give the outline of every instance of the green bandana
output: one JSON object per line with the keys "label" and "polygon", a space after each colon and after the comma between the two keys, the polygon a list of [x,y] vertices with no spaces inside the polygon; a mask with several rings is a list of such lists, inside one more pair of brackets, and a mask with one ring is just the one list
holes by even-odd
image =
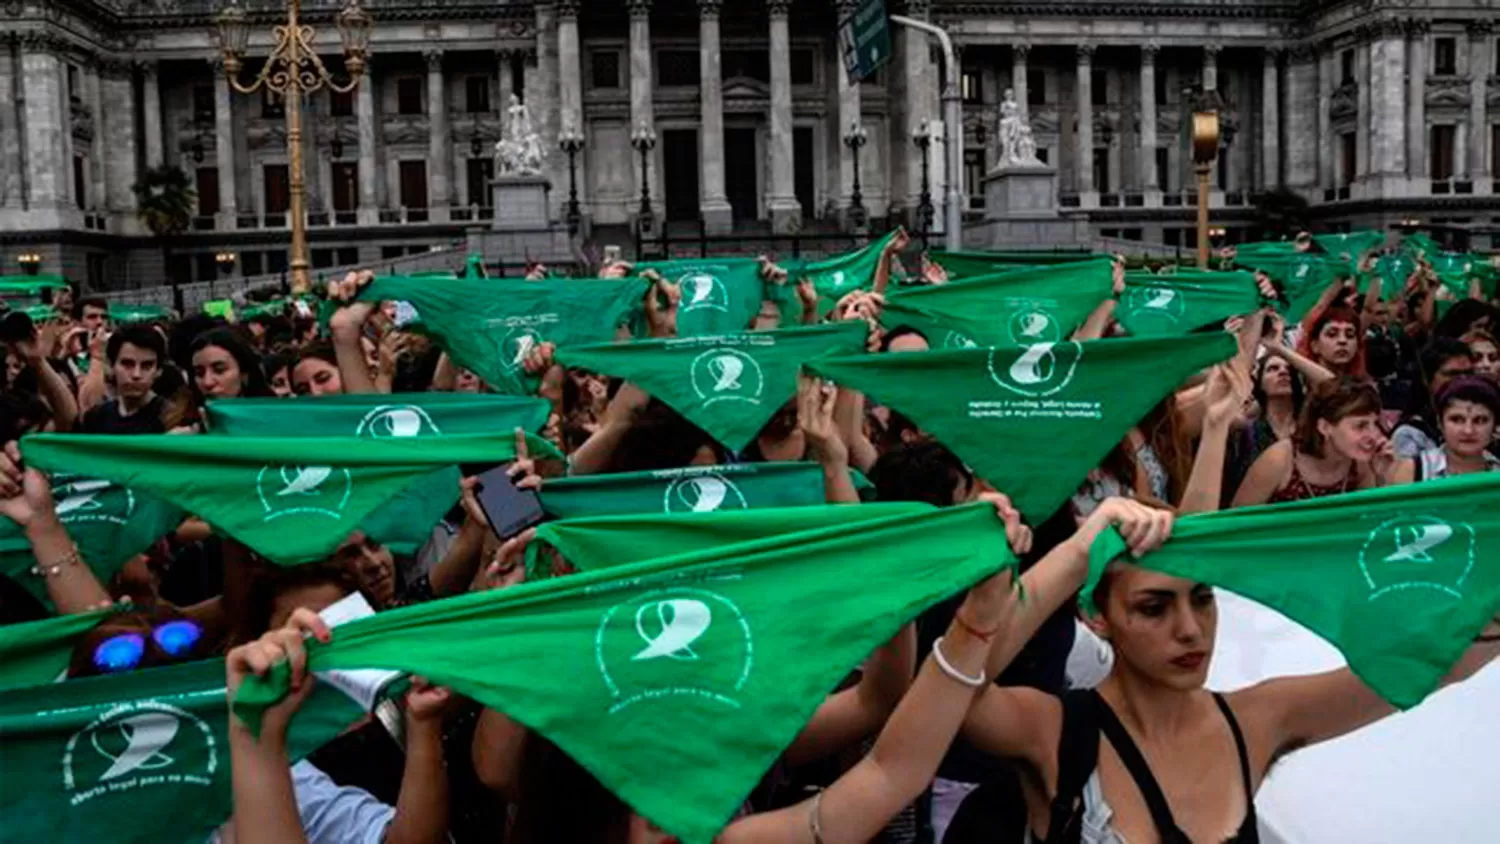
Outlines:
{"label": "green bandana", "polygon": [[1313,240],[1329,255],[1346,261],[1351,267],[1357,264],[1365,253],[1383,246],[1386,241],[1386,235],[1384,231],[1362,230],[1353,232],[1314,235]]}
{"label": "green bandana", "polygon": [[648,269],[656,270],[666,281],[680,285],[682,294],[677,321],[678,336],[689,337],[746,331],[759,310],[764,291],[759,262],[755,259],[739,258],[700,259],[637,263],[633,270],[638,274]]}
{"label": "green bandana", "polygon": [[36,324],[58,320],[62,316],[53,305],[37,304],[24,307],[18,309],[24,313]]}
{"label": "green bandana", "polygon": [[[413,672],[500,711],[548,738],[637,811],[688,844],[709,844],[761,777],[845,674],[922,610],[1014,561],[991,505],[940,509],[908,504],[888,519],[788,533],[774,539],[681,554],[662,544],[655,526],[640,526],[624,547],[659,549],[659,558],[385,612],[338,628],[331,644],[308,643],[309,665],[317,669],[387,668]],[[289,673],[284,667],[264,680],[249,679],[234,700],[235,711],[251,721],[288,691]],[[763,518],[787,522],[778,510],[696,517]]]}
{"label": "green bandana", "polygon": [[668,513],[696,513],[825,504],[826,496],[822,468],[816,463],[788,462],[780,463],[751,463],[548,479],[541,488],[541,505],[550,516],[563,519],[621,514]]}
{"label": "green bandana", "polygon": [[[80,556],[102,583],[107,584],[126,562],[178,527],[186,517],[181,508],[143,490],[126,488],[106,480],[64,472],[53,473],[50,478],[57,516],[78,548]],[[8,519],[0,518],[0,572],[13,579],[50,606],[44,581],[29,572],[36,562],[22,528]]]}
{"label": "green bandana", "polygon": [[[514,459],[514,434],[464,435],[396,440],[347,437],[108,436],[44,434],[24,437],[20,446],[28,463],[41,469],[62,471],[85,465],[96,476],[159,496],[203,518],[215,528],[275,562],[288,566],[325,559],[374,511],[421,477],[441,468],[466,463],[499,463]],[[532,454],[548,453],[549,444],[529,437]]]}
{"label": "green bandana", "polygon": [[818,314],[827,314],[842,297],[855,290],[867,290],[873,287],[875,273],[887,245],[895,236],[895,230],[861,248],[819,261],[790,260],[781,262],[788,273],[787,283],[780,285],[767,285],[767,291],[782,307],[782,327],[800,324],[802,306],[796,292],[799,281],[810,279],[818,295]]}
{"label": "green bandana", "polygon": [[0,691],[50,683],[56,680],[67,671],[76,639],[79,635],[92,629],[106,618],[115,614],[116,608],[86,613],[57,616],[43,620],[0,627]]}
{"label": "green bandana", "polygon": [[950,280],[954,280],[1009,271],[1083,261],[1096,257],[1091,253],[1083,251],[992,252],[991,252],[933,250],[928,257],[945,269]]}
{"label": "green bandana", "polygon": [[14,276],[6,277],[0,277],[0,296],[9,297],[40,297],[44,291],[50,289],[55,290],[64,289],[68,286],[66,281],[63,277],[54,275],[38,275],[21,277]]}
{"label": "green bandana", "polygon": [[1252,313],[1261,305],[1253,274],[1245,272],[1191,272],[1179,270],[1176,274],[1163,276],[1140,272],[1127,272],[1125,289],[1116,311],[1116,318],[1132,337],[1180,336],[1204,327],[1218,325],[1230,317]]}
{"label": "green bandana", "polygon": [[1236,353],[1235,339],[1224,332],[1155,339],[1121,339],[1087,342],[1038,343],[1031,346],[881,355],[811,361],[806,368],[898,410],[972,466],[976,474],[1010,496],[1032,525],[1044,522],[1145,414],[1191,375]]}
{"label": "green bandana", "polygon": [[530,394],[533,382],[522,367],[528,351],[545,341],[561,346],[612,341],[618,329],[639,306],[646,287],[640,279],[515,281],[502,279],[452,279],[437,283],[430,279],[390,276],[377,278],[358,295],[361,300],[405,301],[414,307],[420,317],[420,329],[442,345],[456,363],[477,373],[496,391],[513,394]]}
{"label": "green bandana", "polygon": [[1333,281],[1341,275],[1352,275],[1352,269],[1348,263],[1328,256],[1293,251],[1289,253],[1247,256],[1238,254],[1235,261],[1238,265],[1265,272],[1271,279],[1281,285],[1286,305],[1284,316],[1289,323],[1300,321],[1310,311]]}
{"label": "green bandana", "polygon": [[1069,338],[1099,304],[1109,297],[1112,285],[1112,263],[1104,259],[986,275],[938,285],[905,288],[888,292],[882,320],[887,329],[908,324],[924,332],[933,348],[962,348],[1060,341]]}
{"label": "green bandana", "polygon": [[[540,432],[550,414],[550,404],[544,399],[485,394],[413,393],[409,394],[362,394],[276,399],[234,399],[210,401],[207,405],[210,430],[219,435],[270,437],[307,434],[385,438],[423,437],[450,434],[500,434],[520,427],[530,433]],[[411,555],[429,539],[432,528],[459,498],[460,470],[456,467],[445,467],[420,478],[360,522],[360,530],[398,554]]]}
{"label": "green bandana", "polygon": [[[5,788],[0,788],[0,814],[6,818],[5,839],[20,841],[108,841],[123,844],[201,844],[233,812],[224,661],[218,659],[110,676],[44,684],[0,692],[0,741],[4,747]],[[330,684],[320,682],[299,711],[288,735],[288,758],[298,760],[355,723],[365,711]]]}
{"label": "green bandana", "polygon": [[561,364],[628,380],[690,420],[736,454],[752,442],[768,421],[796,394],[798,368],[806,361],[825,356],[862,352],[868,327],[863,322],[851,321],[828,325],[697,338],[641,341],[559,349],[556,358]]}
{"label": "green bandana", "polygon": [[109,319],[115,323],[124,325],[168,320],[173,318],[174,314],[169,308],[157,305],[136,305],[117,303],[113,303],[108,307]]}
{"label": "green bandana", "polygon": [[[1425,699],[1500,607],[1500,516],[1493,504],[1500,496],[1500,474],[1478,474],[1290,503],[1186,516],[1176,522],[1170,542],[1135,563],[1147,569],[1219,586],[1276,610],[1320,635],[1341,651],[1356,674],[1391,704],[1407,709]],[[1083,593],[1091,596],[1106,564],[1126,551],[1123,542],[1114,531],[1101,535],[1091,552],[1090,581]]]}

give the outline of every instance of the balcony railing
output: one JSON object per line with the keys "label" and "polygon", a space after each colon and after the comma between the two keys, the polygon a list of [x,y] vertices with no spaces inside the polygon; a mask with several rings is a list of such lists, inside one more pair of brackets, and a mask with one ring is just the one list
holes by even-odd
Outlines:
{"label": "balcony railing", "polygon": [[468,206],[453,207],[450,212],[450,220],[454,222],[467,222],[492,220],[494,216],[494,209],[490,206],[483,206],[472,205]]}
{"label": "balcony railing", "polygon": [[1060,206],[1067,208],[1075,208],[1080,207],[1080,196],[1076,193],[1062,193],[1059,198]]}
{"label": "balcony railing", "polygon": [[1122,206],[1121,195],[1117,193],[1101,193],[1099,199],[1100,203],[1100,207],[1111,208]]}

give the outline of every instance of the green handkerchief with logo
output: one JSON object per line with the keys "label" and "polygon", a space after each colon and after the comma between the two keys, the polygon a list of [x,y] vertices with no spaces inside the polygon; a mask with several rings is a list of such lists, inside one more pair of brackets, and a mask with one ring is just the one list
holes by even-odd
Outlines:
{"label": "green handkerchief with logo", "polygon": [[1099,256],[1083,251],[1068,251],[1004,252],[932,250],[929,254],[930,259],[941,266],[946,272],[950,281],[998,273],[1087,260]]}
{"label": "green handkerchief with logo", "polygon": [[1386,241],[1386,233],[1382,231],[1368,230],[1361,230],[1356,232],[1318,234],[1313,236],[1313,240],[1330,256],[1346,261],[1352,267],[1357,265],[1362,256],[1369,251],[1380,248]]}
{"label": "green handkerchief with logo", "polygon": [[901,412],[964,460],[980,476],[1008,495],[1034,525],[1046,520],[1154,405],[1197,371],[1231,357],[1237,350],[1235,339],[1225,332],[1156,339],[1118,339],[1087,342],[1036,343],[1029,346],[880,355],[810,361],[805,368]]}
{"label": "green handkerchief with logo", "polygon": [[629,380],[694,423],[736,454],[744,449],[778,410],[796,395],[798,370],[804,362],[823,356],[856,354],[863,351],[868,327],[862,322],[843,322],[838,324],[683,339],[653,340],[559,349],[556,358],[564,365]]}
{"label": "green handkerchief with logo", "polygon": [[[1413,707],[1430,694],[1500,607],[1500,507],[1500,473],[1461,476],[1290,503],[1184,516],[1176,522],[1170,542],[1135,563],[1144,568],[1219,586],[1276,610],[1327,640],[1344,654],[1352,670],[1387,701],[1401,708]],[[1125,552],[1124,542],[1112,531],[1099,537],[1091,551],[1090,579],[1084,594],[1091,596],[1106,564]]]}
{"label": "green handkerchief with logo", "polygon": [[[490,394],[412,393],[408,394],[355,394],[277,399],[232,399],[211,401],[206,405],[210,430],[216,435],[243,436],[349,435],[372,438],[400,438],[489,433],[497,435],[520,428],[530,433],[540,432],[550,414],[550,404],[544,399]],[[444,467],[418,479],[362,521],[360,529],[398,554],[413,554],[429,539],[432,528],[459,499],[460,470],[456,467]]]}
{"label": "green handkerchief with logo", "polygon": [[1126,272],[1126,288],[1115,311],[1116,320],[1134,337],[1180,336],[1201,328],[1220,324],[1230,317],[1252,313],[1260,307],[1260,296],[1252,272],[1178,271],[1170,276],[1142,272]]}
{"label": "green handkerchief with logo", "polygon": [[869,242],[866,246],[822,260],[808,261],[797,259],[782,259],[779,264],[789,273],[786,284],[767,286],[768,295],[780,304],[782,313],[781,326],[792,326],[801,323],[802,306],[796,292],[799,281],[810,280],[819,296],[818,311],[820,316],[827,314],[842,297],[855,290],[872,288],[876,271],[888,244],[897,233],[893,230],[877,240]]}
{"label": "green handkerchief with logo", "polygon": [[[669,519],[759,520],[792,530],[766,539],[694,551],[670,540],[655,521],[640,524],[621,540],[621,549],[659,549],[657,558],[391,610],[338,627],[330,643],[308,643],[308,664],[313,670],[383,668],[416,673],[501,712],[550,740],[643,816],[689,844],[710,843],[844,675],[926,608],[1014,562],[992,505],[936,509],[920,504],[891,505],[889,519],[859,520],[860,506],[689,515]],[[248,678],[232,704],[250,725],[289,689],[290,671],[273,669],[267,678]],[[787,515],[817,523],[813,510],[831,510],[850,523],[803,529]]]}
{"label": "green handkerchief with logo", "polygon": [[610,341],[640,306],[647,284],[638,278],[615,280],[596,279],[523,281],[500,279],[430,279],[396,276],[378,277],[358,294],[361,300],[402,301],[409,303],[420,317],[419,330],[435,339],[457,363],[477,373],[497,392],[522,395],[534,392],[534,381],[522,369],[526,356],[536,346],[546,341],[562,346]]}
{"label": "green handkerchief with logo", "polygon": [[1280,254],[1252,255],[1237,254],[1236,261],[1238,265],[1262,271],[1281,286],[1285,301],[1284,316],[1289,323],[1300,321],[1313,307],[1331,283],[1342,275],[1353,276],[1353,271],[1347,262],[1328,256],[1311,253],[1292,252]]}
{"label": "green handkerchief with logo", "polygon": [[695,513],[826,504],[826,494],[822,467],[812,462],[771,462],[687,467],[679,469],[565,477],[546,480],[540,492],[542,506],[549,515],[564,519],[622,514],[666,513]]}
{"label": "green handkerchief with logo", "polygon": [[44,620],[0,626],[0,691],[54,682],[67,671],[77,637],[119,611],[115,608],[85,613],[55,616]]}
{"label": "green handkerchief with logo", "polygon": [[681,297],[677,320],[678,337],[689,337],[746,331],[759,310],[764,293],[759,262],[752,258],[709,258],[700,260],[681,260],[637,263],[633,270],[638,274],[648,269],[655,269],[668,282],[680,285]]}
{"label": "green handkerchief with logo", "polygon": [[[104,479],[68,471],[57,471],[49,474],[58,518],[76,544],[81,558],[106,586],[125,563],[177,528],[187,516],[181,508],[145,490],[128,488]],[[45,581],[29,573],[36,562],[22,528],[8,519],[0,517],[0,572],[10,577],[50,607]],[[77,467],[91,469],[86,460]]]}
{"label": "green handkerchief with logo", "polygon": [[[502,463],[515,458],[515,434],[372,439],[367,437],[253,437],[153,435],[133,436],[41,434],[22,438],[21,449],[28,464],[46,471],[70,471],[85,465],[91,474],[160,497],[202,518],[213,527],[279,564],[292,565],[325,559],[374,511],[409,487],[416,479],[440,468],[467,463]],[[551,445],[530,436],[527,443],[533,454],[545,453]]]}
{"label": "green handkerchief with logo", "polygon": [[1089,313],[1109,296],[1112,286],[1112,263],[1107,258],[1089,261],[991,274],[938,285],[905,288],[888,292],[881,323],[888,329],[907,324],[924,332],[933,348],[963,348],[1043,342],[1057,342],[1068,339],[1087,318]]}
{"label": "green handkerchief with logo", "polygon": [[[224,660],[216,659],[114,675],[0,691],[0,742],[4,747],[0,813],[6,820],[0,839],[7,841],[114,842],[118,844],[202,844],[233,812]],[[319,683],[297,713],[287,737],[289,759],[300,759],[362,718],[365,710],[331,685]]]}

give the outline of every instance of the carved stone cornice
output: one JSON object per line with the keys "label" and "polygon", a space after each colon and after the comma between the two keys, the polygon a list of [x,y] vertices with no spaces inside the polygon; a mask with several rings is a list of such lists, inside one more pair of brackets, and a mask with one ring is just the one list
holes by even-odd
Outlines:
{"label": "carved stone cornice", "polygon": [[1335,88],[1331,93],[1330,106],[1330,116],[1335,119],[1356,115],[1358,111],[1358,85],[1353,82],[1346,82]]}
{"label": "carved stone cornice", "polygon": [[1149,42],[1140,46],[1141,56],[1141,61],[1143,65],[1154,65],[1160,51],[1160,45],[1156,42]]}
{"label": "carved stone cornice", "polygon": [[108,79],[122,79],[129,78],[133,72],[133,64],[125,59],[107,58],[99,61],[99,73],[101,77]]}
{"label": "carved stone cornice", "polygon": [[429,72],[441,71],[444,57],[444,50],[433,49],[424,51],[422,54]]}
{"label": "carved stone cornice", "polygon": [[1090,64],[1094,53],[1096,49],[1096,45],[1085,43],[1076,45],[1075,50],[1076,61],[1081,65]]}
{"label": "carved stone cornice", "polygon": [[582,0],[557,0],[555,7],[557,17],[559,21],[569,21],[576,22],[582,5]]}
{"label": "carved stone cornice", "polygon": [[1468,109],[1472,103],[1470,87],[1472,78],[1468,76],[1427,76],[1424,101],[1429,108],[1449,108]]}
{"label": "carved stone cornice", "polygon": [[1286,49],[1286,54],[1290,62],[1297,63],[1308,63],[1316,61],[1319,56],[1318,45],[1306,43],[1289,45]]}
{"label": "carved stone cornice", "polygon": [[1413,38],[1421,38],[1427,36],[1431,31],[1431,20],[1420,18],[1410,18],[1404,21],[1406,34]]}
{"label": "carved stone cornice", "polygon": [[652,7],[652,0],[627,0],[626,4],[629,17],[633,20],[649,19]]}
{"label": "carved stone cornice", "polygon": [[1495,29],[1494,22],[1489,19],[1480,19],[1469,22],[1466,28],[1468,33],[1473,40],[1482,40],[1487,38],[1492,35]]}
{"label": "carved stone cornice", "polygon": [[1013,55],[1013,59],[1018,59],[1023,62],[1027,61],[1032,48],[1031,44],[1026,42],[1023,42],[1012,45]]}
{"label": "carved stone cornice", "polygon": [[790,13],[793,0],[766,0],[767,13],[773,18],[777,17],[784,18],[788,17]]}
{"label": "carved stone cornice", "polygon": [[58,34],[45,30],[29,30],[19,34],[18,40],[21,48],[24,52],[60,54],[67,52],[72,46],[70,42]]}
{"label": "carved stone cornice", "polygon": [[1222,45],[1215,43],[1207,43],[1202,46],[1203,55],[1205,60],[1216,60],[1222,49]]}

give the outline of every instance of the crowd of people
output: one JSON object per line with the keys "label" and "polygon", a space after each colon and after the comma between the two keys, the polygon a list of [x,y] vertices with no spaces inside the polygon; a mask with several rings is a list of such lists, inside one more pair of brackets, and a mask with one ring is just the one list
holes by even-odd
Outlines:
{"label": "crowd of people", "polygon": [[[716,840],[721,842],[1004,841],[1052,842],[1258,841],[1255,791],[1283,755],[1355,731],[1395,711],[1349,670],[1270,680],[1224,695],[1205,688],[1218,622],[1213,588],[1116,561],[1091,595],[1097,614],[1079,608],[1092,545],[1103,530],[1116,529],[1137,557],[1168,543],[1177,517],[1500,470],[1500,312],[1482,273],[1457,297],[1418,249],[1400,291],[1384,291],[1373,262],[1400,244],[1347,256],[1306,313],[1285,317],[1291,295],[1283,278],[1255,269],[1262,308],[1198,329],[1233,334],[1239,353],[1172,390],[1122,438],[1054,515],[1032,524],[949,448],[879,399],[803,375],[797,394],[737,453],[640,385],[560,364],[552,342],[524,348],[524,369],[552,410],[541,432],[567,459],[519,454],[508,470],[519,489],[543,489],[560,477],[774,461],[804,461],[822,466],[827,503],[859,507],[862,500],[923,502],[941,508],[987,500],[1021,571],[1000,573],[913,619],[829,694]],[[33,433],[205,436],[210,401],[269,397],[491,392],[492,386],[403,316],[401,304],[360,298],[374,276],[365,271],[240,319],[194,315],[112,326],[108,301],[63,289],[50,296],[56,318],[8,335],[0,418],[7,444],[0,460],[0,508],[29,544],[35,590],[0,576],[0,623],[29,624],[52,616],[112,610],[76,641],[63,683],[222,657],[229,700],[245,680],[289,662],[294,693],[270,709],[258,733],[229,717],[234,810],[212,838],[228,842],[610,842],[652,844],[678,840],[625,803],[543,735],[454,691],[415,678],[390,717],[372,716],[299,761],[287,749],[289,726],[313,686],[305,642],[339,637],[318,613],[356,594],[378,613],[473,592],[519,588],[534,530],[497,537],[468,477],[453,506],[414,554],[401,554],[356,530],[327,561],[276,567],[192,514],[109,577],[100,577],[71,537],[48,478],[24,461],[17,441]],[[827,299],[793,266],[760,260],[766,303],[744,330],[775,329],[794,300],[806,325],[854,320],[867,326],[869,354],[930,354],[938,339],[886,317],[884,296],[899,285],[962,284],[924,253],[906,274],[908,239],[898,232],[854,289]],[[685,293],[668,274],[611,260],[594,277],[643,279],[638,335],[673,339]],[[1124,258],[1116,258],[1115,287],[1071,338],[1102,343],[1125,333],[1113,316],[1125,287]],[[1462,681],[1500,654],[1500,618],[1480,632],[1448,678]],[[1306,234],[1282,245],[1288,254],[1326,251]],[[527,280],[494,280],[496,295]]]}

